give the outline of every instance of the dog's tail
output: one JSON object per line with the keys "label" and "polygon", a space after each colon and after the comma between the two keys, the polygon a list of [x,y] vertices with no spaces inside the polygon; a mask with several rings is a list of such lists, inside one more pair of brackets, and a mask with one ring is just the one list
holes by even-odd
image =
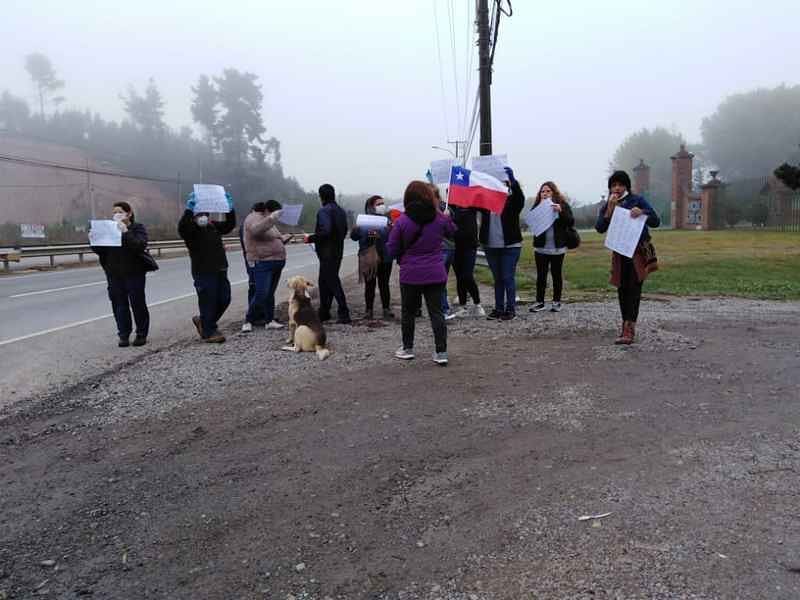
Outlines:
{"label": "dog's tail", "polygon": [[315,349],[317,356],[319,360],[324,360],[331,355],[331,351],[329,348],[318,345],[316,345]]}

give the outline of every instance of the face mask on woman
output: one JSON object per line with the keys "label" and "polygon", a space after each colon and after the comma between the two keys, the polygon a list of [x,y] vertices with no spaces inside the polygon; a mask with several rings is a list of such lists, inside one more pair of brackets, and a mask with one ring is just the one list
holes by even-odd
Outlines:
{"label": "face mask on woman", "polygon": [[203,227],[207,226],[209,221],[209,217],[206,215],[196,216],[195,220],[198,226]]}
{"label": "face mask on woman", "polygon": [[374,206],[375,214],[380,215],[385,215],[386,211],[386,207],[385,204],[379,204]]}
{"label": "face mask on woman", "polygon": [[127,217],[127,213],[121,213],[117,212],[119,213],[115,213],[112,215],[112,219],[116,222],[120,222],[124,221]]}

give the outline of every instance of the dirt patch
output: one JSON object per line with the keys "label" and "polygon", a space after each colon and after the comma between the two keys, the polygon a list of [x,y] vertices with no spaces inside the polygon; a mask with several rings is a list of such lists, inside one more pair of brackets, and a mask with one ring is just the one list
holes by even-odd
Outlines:
{"label": "dirt patch", "polygon": [[[800,305],[731,300],[645,302],[639,344],[628,349],[609,345],[617,324],[614,304],[572,304],[559,314],[527,314],[515,322],[452,321],[449,328],[451,366],[441,369],[429,359],[432,343],[428,322],[419,320],[417,359],[404,364],[391,357],[399,342],[398,324],[329,327],[335,352],[328,361],[278,351],[285,331],[232,336],[223,348],[184,344],[145,357],[121,370],[28,403],[0,421],[0,597],[370,599],[615,598],[797,598],[800,590],[800,533],[800,402]],[[609,513],[607,517],[580,521],[579,516]]]}

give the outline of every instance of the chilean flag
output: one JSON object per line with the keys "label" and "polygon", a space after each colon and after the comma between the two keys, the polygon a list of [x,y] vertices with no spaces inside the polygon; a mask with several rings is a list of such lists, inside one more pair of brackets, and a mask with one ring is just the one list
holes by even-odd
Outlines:
{"label": "chilean flag", "polygon": [[452,166],[448,198],[448,202],[453,205],[466,208],[475,208],[484,209],[496,214],[501,214],[505,206],[508,194],[508,190],[505,184],[492,176],[481,172],[470,170],[460,166]]}

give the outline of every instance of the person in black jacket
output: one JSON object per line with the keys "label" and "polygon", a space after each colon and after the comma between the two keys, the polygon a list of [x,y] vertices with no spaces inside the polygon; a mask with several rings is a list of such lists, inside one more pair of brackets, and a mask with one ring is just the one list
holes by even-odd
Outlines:
{"label": "person in black jacket", "polygon": [[136,327],[136,334],[133,345],[141,346],[146,343],[149,330],[149,314],[145,295],[146,269],[141,257],[147,247],[148,237],[144,225],[135,221],[135,216],[129,202],[118,202],[113,205],[112,217],[122,232],[122,247],[106,246],[92,246],[92,250],[97,254],[108,281],[108,292],[117,327],[120,347],[128,347],[130,343],[129,339],[133,329],[131,311]]}
{"label": "person in black jacket", "polygon": [[[365,295],[365,319],[370,320],[374,318],[374,304],[376,283],[379,290],[383,311],[383,320],[394,320],[395,316],[391,309],[391,302],[390,281],[392,270],[392,259],[386,252],[386,245],[391,227],[390,222],[387,227],[381,230],[369,230],[363,227],[354,226],[350,234],[351,240],[359,242],[359,274],[364,283]],[[384,199],[380,196],[374,194],[365,201],[364,214],[386,216],[386,207]],[[365,260],[371,252],[372,247],[377,258],[377,266],[371,264],[371,260]]]}
{"label": "person in black jacket", "polygon": [[507,182],[509,193],[501,216],[482,209],[482,216],[479,239],[484,248],[487,260],[494,279],[495,307],[486,318],[491,319],[511,320],[516,318],[516,284],[515,280],[516,268],[521,253],[522,237],[519,217],[525,202],[524,194],[511,169],[506,166]]}
{"label": "person in black jacket", "polygon": [[306,236],[305,242],[314,244],[320,265],[318,278],[320,298],[319,316],[321,321],[330,320],[332,303],[335,297],[338,307],[338,324],[351,324],[350,313],[339,275],[343,255],[344,241],[348,233],[347,214],[336,202],[334,186],[324,183],[318,190],[322,206],[317,214],[316,225],[314,234]]}
{"label": "person in black jacket", "polygon": [[548,181],[541,186],[531,210],[535,209],[543,200],[552,202],[552,210],[558,215],[552,226],[540,235],[535,237],[533,242],[535,262],[537,271],[536,292],[536,304],[528,310],[532,312],[539,312],[545,310],[545,295],[548,271],[551,273],[553,282],[553,299],[550,311],[555,312],[561,311],[561,300],[563,284],[562,268],[567,249],[567,229],[574,226],[575,221],[570,207],[554,182]]}
{"label": "person in black jacket", "polygon": [[196,200],[192,192],[187,202],[186,209],[178,224],[178,231],[189,251],[191,263],[191,270],[198,297],[199,315],[192,317],[192,321],[202,339],[209,343],[223,343],[225,339],[216,326],[230,303],[231,299],[231,288],[227,275],[228,263],[222,237],[235,229],[236,219],[232,198],[226,194],[230,210],[226,215],[225,221],[221,223],[210,221],[208,213],[203,212],[195,213]]}
{"label": "person in black jacket", "polygon": [[[455,249],[454,254],[453,267],[456,277],[459,309],[455,314],[459,317],[473,316],[478,317],[486,317],[485,312],[481,305],[479,289],[474,277],[474,269],[476,261],[478,244],[477,211],[473,208],[462,208],[450,204],[448,207],[452,218],[457,228],[454,238]],[[472,300],[474,305],[467,307],[468,295]]]}

